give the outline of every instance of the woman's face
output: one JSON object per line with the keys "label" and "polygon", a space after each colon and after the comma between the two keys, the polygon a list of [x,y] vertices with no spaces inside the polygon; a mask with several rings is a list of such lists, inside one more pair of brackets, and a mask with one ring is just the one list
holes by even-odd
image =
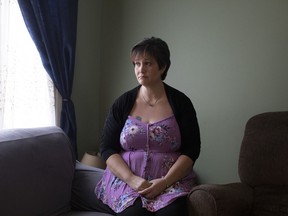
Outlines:
{"label": "woman's face", "polygon": [[134,66],[134,70],[136,78],[139,83],[140,84],[146,86],[150,86],[157,83],[162,82],[161,77],[162,73],[163,73],[165,68],[161,69],[160,70],[157,62],[154,57],[151,56],[147,54],[138,54],[137,56],[136,54],[134,61],[133,60]]}

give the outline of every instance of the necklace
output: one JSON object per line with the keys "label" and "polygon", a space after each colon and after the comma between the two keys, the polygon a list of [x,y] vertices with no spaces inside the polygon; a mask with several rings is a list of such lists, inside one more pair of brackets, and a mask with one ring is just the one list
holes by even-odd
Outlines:
{"label": "necklace", "polygon": [[141,93],[142,98],[145,103],[151,107],[154,107],[158,101],[161,97],[160,95],[157,99],[156,97],[156,100],[153,102],[155,103],[150,103],[150,102],[145,99],[147,98],[145,98],[143,93]]}

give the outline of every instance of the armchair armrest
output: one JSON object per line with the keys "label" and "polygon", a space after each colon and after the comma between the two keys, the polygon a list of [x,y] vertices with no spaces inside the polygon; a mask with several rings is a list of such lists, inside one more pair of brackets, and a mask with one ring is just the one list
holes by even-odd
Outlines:
{"label": "armchair armrest", "polygon": [[242,183],[232,183],[230,184],[217,185],[215,184],[205,184],[194,187],[188,196],[188,207],[190,215],[197,216],[238,216],[249,215],[251,211],[252,206],[253,194],[253,190],[248,186]]}

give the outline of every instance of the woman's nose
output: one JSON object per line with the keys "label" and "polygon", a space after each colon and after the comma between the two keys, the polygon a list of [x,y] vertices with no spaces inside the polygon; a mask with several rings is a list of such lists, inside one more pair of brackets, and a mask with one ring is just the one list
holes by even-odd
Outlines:
{"label": "woman's nose", "polygon": [[144,65],[142,63],[139,67],[139,71],[142,73],[144,73],[146,70]]}

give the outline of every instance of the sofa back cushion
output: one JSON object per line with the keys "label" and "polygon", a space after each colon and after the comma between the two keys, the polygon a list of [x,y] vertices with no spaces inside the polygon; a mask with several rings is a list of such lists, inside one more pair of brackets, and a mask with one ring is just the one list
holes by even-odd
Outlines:
{"label": "sofa back cushion", "polygon": [[288,112],[270,112],[260,114],[253,117],[247,122],[239,156],[239,176],[242,182],[253,187],[261,185],[277,185],[288,186]]}
{"label": "sofa back cushion", "polygon": [[46,216],[57,215],[60,213],[67,212],[70,208],[70,201],[72,184],[74,172],[74,160],[69,140],[62,130],[57,127],[46,127],[44,128],[0,130],[0,179],[0,215],[19,216],[27,215],[32,216],[37,215]]}

